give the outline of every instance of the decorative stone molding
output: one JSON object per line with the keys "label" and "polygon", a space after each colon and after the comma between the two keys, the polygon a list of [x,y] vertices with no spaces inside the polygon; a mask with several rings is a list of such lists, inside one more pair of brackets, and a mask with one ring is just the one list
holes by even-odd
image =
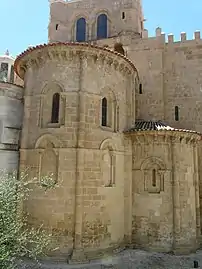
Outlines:
{"label": "decorative stone molding", "polygon": [[[164,174],[166,170],[166,167],[164,163],[160,158],[154,157],[149,157],[142,162],[141,169],[143,174],[144,180],[144,190],[148,192],[149,193],[159,193],[164,191]],[[155,175],[155,178],[153,178],[153,171]]]}
{"label": "decorative stone molding", "polygon": [[63,146],[61,141],[57,138],[51,134],[45,134],[41,136],[37,139],[37,140],[35,144],[35,149],[45,149],[51,145],[51,147],[56,148],[62,148]]}
{"label": "decorative stone molding", "polygon": [[24,79],[25,73],[28,68],[38,68],[44,65],[47,60],[55,61],[70,61],[75,58],[83,58],[88,59],[86,58],[92,57],[94,61],[99,59],[102,63],[106,63],[107,65],[124,74],[130,74],[137,73],[137,70],[131,61],[127,58],[121,54],[109,49],[101,47],[86,44],[82,43],[62,43],[56,42],[58,43],[51,43],[38,46],[30,48],[18,56],[14,64],[15,71],[20,78]]}
{"label": "decorative stone molding", "polygon": [[186,130],[182,131],[176,131],[178,130],[170,131],[163,130],[161,131],[137,131],[129,133],[125,133],[126,136],[131,136],[132,140],[133,140],[133,144],[137,144],[164,143],[169,143],[172,141],[173,143],[190,144],[194,144],[201,140],[201,135],[195,132],[187,131]]}

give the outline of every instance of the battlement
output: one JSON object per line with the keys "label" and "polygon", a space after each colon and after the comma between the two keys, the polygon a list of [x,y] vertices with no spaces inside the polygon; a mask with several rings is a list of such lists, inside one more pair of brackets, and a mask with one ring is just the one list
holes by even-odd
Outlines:
{"label": "battlement", "polygon": [[187,33],[183,32],[180,33],[180,40],[175,41],[175,38],[173,34],[171,33],[166,36],[166,35],[162,30],[160,27],[156,28],[156,33],[155,37],[149,37],[148,32],[148,30],[144,29],[144,31],[142,35],[143,39],[147,39],[162,38],[160,39],[166,41],[164,42],[169,44],[176,43],[190,41],[197,41],[201,40],[201,32],[198,30],[196,30],[193,34],[193,39],[187,39]]}

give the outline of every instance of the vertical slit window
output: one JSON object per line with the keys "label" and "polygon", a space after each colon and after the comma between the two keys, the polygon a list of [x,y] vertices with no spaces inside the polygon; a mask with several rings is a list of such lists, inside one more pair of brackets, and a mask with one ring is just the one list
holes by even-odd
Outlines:
{"label": "vertical slit window", "polygon": [[102,126],[107,126],[107,99],[104,97],[102,100]]}
{"label": "vertical slit window", "polygon": [[122,12],[122,19],[125,19],[125,12]]}
{"label": "vertical slit window", "polygon": [[56,24],[56,30],[58,30],[58,26],[60,25]]}
{"label": "vertical slit window", "polygon": [[107,30],[108,26],[107,23],[108,25],[107,20],[107,15],[104,14],[100,14],[98,17],[97,22],[97,37],[98,39],[107,38]]}
{"label": "vertical slit window", "polygon": [[79,42],[85,42],[86,38],[86,22],[85,18],[81,18],[77,20],[76,27],[76,41]]}
{"label": "vertical slit window", "polygon": [[177,106],[175,106],[175,121],[179,121],[179,107]]}
{"label": "vertical slit window", "polygon": [[142,94],[143,92],[142,88],[142,84],[139,84],[139,94]]}
{"label": "vertical slit window", "polygon": [[60,99],[60,95],[59,93],[55,93],[53,96],[52,103],[52,112],[51,119],[51,123],[58,123],[59,121],[59,113]]}
{"label": "vertical slit window", "polygon": [[156,187],[156,171],[154,168],[152,171],[152,186],[155,187]]}

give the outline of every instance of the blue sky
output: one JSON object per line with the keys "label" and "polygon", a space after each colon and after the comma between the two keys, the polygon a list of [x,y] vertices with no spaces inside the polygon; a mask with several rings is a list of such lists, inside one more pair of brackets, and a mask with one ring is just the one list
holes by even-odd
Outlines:
{"label": "blue sky", "polygon": [[[0,52],[2,54],[8,49],[13,56],[17,55],[27,48],[30,45],[34,45],[47,42],[48,35],[47,31],[49,16],[49,5],[48,0],[0,0],[0,17],[1,29]],[[202,5],[202,0],[193,0],[190,2],[187,0],[171,0],[167,1],[163,0],[143,0],[144,12],[145,17],[147,20],[145,26],[149,31],[150,36],[154,35],[156,27],[160,26],[165,34],[173,33],[178,40],[181,32],[187,32],[189,40],[191,39],[195,30],[202,30],[202,19],[201,15]]]}

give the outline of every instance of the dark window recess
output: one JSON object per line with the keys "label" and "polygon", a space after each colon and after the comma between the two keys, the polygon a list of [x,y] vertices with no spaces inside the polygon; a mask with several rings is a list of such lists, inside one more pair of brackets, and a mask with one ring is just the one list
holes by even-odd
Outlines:
{"label": "dark window recess", "polygon": [[103,14],[100,14],[97,19],[97,37],[98,39],[107,38],[107,30],[108,26],[107,15]]}
{"label": "dark window recess", "polygon": [[107,126],[107,99],[104,97],[102,100],[102,126]]}
{"label": "dark window recess", "polygon": [[58,123],[59,121],[59,115],[60,99],[60,95],[59,93],[55,93],[53,96],[52,103],[52,110],[51,119],[51,123]]}
{"label": "dark window recess", "polygon": [[58,30],[58,26],[60,25],[56,24],[56,30]]}
{"label": "dark window recess", "polygon": [[85,42],[86,38],[86,22],[85,18],[81,18],[77,20],[76,27],[76,41],[79,42]]}
{"label": "dark window recess", "polygon": [[122,19],[125,19],[125,12],[122,12]]}
{"label": "dark window recess", "polygon": [[154,168],[152,171],[152,186],[155,187],[156,187],[156,171]]}
{"label": "dark window recess", "polygon": [[123,55],[125,55],[125,50],[124,52],[123,45],[120,43],[116,43],[114,46],[114,51],[115,51]]}
{"label": "dark window recess", "polygon": [[179,121],[179,107],[177,106],[175,106],[175,121]]}
{"label": "dark window recess", "polygon": [[139,94],[142,94],[143,93],[142,84],[139,84]]}

